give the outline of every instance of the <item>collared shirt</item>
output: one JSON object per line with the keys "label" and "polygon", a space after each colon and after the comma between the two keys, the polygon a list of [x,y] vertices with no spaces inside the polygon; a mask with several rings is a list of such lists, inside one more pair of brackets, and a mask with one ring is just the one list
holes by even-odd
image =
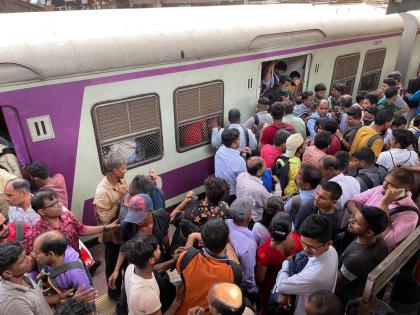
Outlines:
{"label": "collared shirt", "polygon": [[258,289],[256,283],[254,270],[256,262],[257,245],[254,239],[251,231],[246,227],[242,227],[234,224],[232,218],[225,221],[229,229],[230,241],[239,259],[243,274],[242,280],[240,286],[244,291],[251,293],[257,293]]}
{"label": "collared shirt", "polygon": [[222,145],[217,151],[215,157],[215,176],[220,177],[224,179],[228,182],[229,186],[229,195],[236,195],[236,179],[239,174],[246,171],[246,163],[244,159],[240,156],[240,152],[234,149]]}
{"label": "collared shirt", "polygon": [[327,154],[323,151],[319,149],[314,145],[312,145],[303,153],[302,160],[302,164],[307,164],[311,165],[315,167],[319,167],[319,160]]}
{"label": "collared shirt", "polygon": [[47,303],[42,292],[37,284],[27,276],[25,274],[24,279],[31,286],[23,286],[3,279],[0,282],[0,315],[18,314],[31,315],[53,315],[53,312]]}
{"label": "collared shirt", "polygon": [[309,257],[308,262],[300,273],[290,276],[289,260],[285,260],[282,265],[282,268],[278,274],[273,292],[279,292],[288,295],[298,295],[297,304],[293,315],[306,315],[304,304],[306,297],[315,292],[321,290],[326,290],[332,292],[334,292],[337,277],[338,267],[338,256],[336,251],[331,245],[328,250],[319,256],[315,257]]}
{"label": "collared shirt", "polygon": [[415,166],[419,165],[419,158],[416,152],[410,150],[397,148],[393,148],[388,151],[380,153],[377,160],[377,164],[383,166],[388,169],[389,172],[399,165],[408,166]]}
{"label": "collared shirt", "polygon": [[79,250],[79,235],[83,234],[86,230],[86,226],[81,222],[75,218],[71,211],[63,211],[59,218],[60,224],[59,228],[52,227],[49,223],[43,220],[39,220],[32,228],[29,234],[25,236],[23,243],[27,254],[30,254],[33,248],[33,243],[36,238],[37,237],[45,232],[53,230],[57,230],[66,236],[68,241],[68,245],[77,251]]}
{"label": "collared shirt", "polygon": [[313,204],[316,194],[316,189],[312,190],[299,190],[300,206],[297,213],[292,213],[292,206],[293,202],[292,201],[292,197],[288,199],[284,207],[285,212],[291,216],[294,227],[297,231],[300,227],[300,226],[306,217],[317,212]]}
{"label": "collared shirt", "polygon": [[255,204],[252,213],[252,217],[255,222],[257,222],[261,220],[264,208],[268,199],[274,195],[281,196],[282,191],[279,183],[275,185],[275,190],[274,194],[269,193],[264,187],[261,179],[255,176],[250,175],[248,172],[244,172],[239,174],[236,180],[236,195],[238,199],[240,198],[251,197],[255,200]]}
{"label": "collared shirt", "polygon": [[[218,129],[217,128],[213,128],[212,130],[211,143],[214,148],[219,148],[222,144],[221,135],[224,130],[224,128]],[[244,129],[247,127],[243,127],[239,124],[230,124],[228,128],[229,129],[234,128],[238,130],[240,134],[240,147],[238,148],[242,148],[246,147],[246,139]],[[257,142],[255,136],[250,128],[248,130],[249,144],[249,148],[254,151],[257,147]]]}
{"label": "collared shirt", "polygon": [[384,110],[390,110],[393,112],[397,111],[398,110],[397,106],[393,103],[389,103],[385,96],[383,96],[378,102],[377,110],[379,111]]}
{"label": "collared shirt", "polygon": [[[414,202],[411,197],[413,195],[408,191],[405,197],[392,203],[388,206],[390,214],[390,220],[392,228],[388,230],[388,231],[384,238],[385,243],[389,249],[393,249],[398,244],[406,238],[416,227],[418,219],[418,215],[412,211],[406,211],[397,213],[393,215],[392,213],[392,209],[400,206],[410,206],[418,209],[417,205]],[[350,199],[361,205],[379,207],[380,203],[384,196],[384,190],[382,185],[381,185],[354,196]]]}
{"label": "collared shirt", "polygon": [[301,103],[303,104],[296,105],[294,106],[293,111],[293,116],[301,118],[302,115],[305,114],[309,114],[311,112],[311,108],[308,108],[305,104]]}
{"label": "collared shirt", "polygon": [[306,127],[304,121],[300,118],[291,116],[293,115],[291,114],[289,115],[285,115],[282,120],[283,122],[291,124],[294,127],[295,131],[300,133],[305,140],[306,136]]}
{"label": "collared shirt", "polygon": [[11,206],[10,205],[8,214],[10,222],[19,221],[24,221],[24,223],[30,226],[32,226],[38,222],[41,218],[40,215],[33,210],[31,206],[27,209],[26,210],[26,211],[19,207],[15,206]]}

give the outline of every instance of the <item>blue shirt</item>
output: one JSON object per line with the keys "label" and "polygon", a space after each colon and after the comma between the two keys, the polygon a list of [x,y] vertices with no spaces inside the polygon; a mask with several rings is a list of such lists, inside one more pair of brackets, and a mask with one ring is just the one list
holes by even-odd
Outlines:
{"label": "blue shirt", "polygon": [[316,193],[316,189],[312,190],[307,190],[309,191],[299,190],[300,204],[299,209],[296,214],[292,214],[292,197],[288,199],[284,207],[286,213],[287,213],[291,216],[293,224],[295,229],[299,229],[300,226],[306,217],[317,212],[314,206],[313,207],[314,200]]}
{"label": "blue shirt", "polygon": [[[238,130],[240,134],[240,144],[239,148],[241,148],[241,149],[246,147],[246,139],[245,135],[244,128],[248,130],[249,142],[248,146],[251,150],[255,150],[257,147],[257,142],[255,136],[251,130],[245,127],[243,127],[239,124],[230,124],[228,128],[229,129],[234,128]],[[218,148],[220,147],[222,143],[221,139],[221,135],[224,130],[224,128],[219,129],[215,128],[212,129],[211,143],[213,147]]]}
{"label": "blue shirt", "polygon": [[[307,127],[310,134],[310,137],[313,138],[316,134],[315,127],[315,123],[318,118],[321,118],[318,112],[314,112],[309,118],[307,122]],[[326,118],[331,118],[331,114],[329,113],[327,113]]]}
{"label": "blue shirt", "polygon": [[419,102],[419,106],[417,108],[416,114],[420,114],[420,90],[417,91],[413,94],[407,97],[407,99],[411,102],[419,101],[417,102]]}
{"label": "blue shirt", "polygon": [[245,160],[240,156],[240,152],[234,149],[222,145],[217,151],[215,157],[215,173],[216,177],[220,177],[224,179],[228,182],[229,186],[229,195],[236,195],[236,179],[239,174],[247,171],[246,166]]}

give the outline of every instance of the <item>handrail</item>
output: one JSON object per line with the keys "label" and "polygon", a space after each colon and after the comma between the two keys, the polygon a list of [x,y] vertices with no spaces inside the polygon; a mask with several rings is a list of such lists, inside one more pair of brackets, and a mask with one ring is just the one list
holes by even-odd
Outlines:
{"label": "handrail", "polygon": [[387,256],[376,268],[369,273],[363,294],[363,302],[368,303],[398,272],[405,264],[420,248],[420,225],[410,235]]}

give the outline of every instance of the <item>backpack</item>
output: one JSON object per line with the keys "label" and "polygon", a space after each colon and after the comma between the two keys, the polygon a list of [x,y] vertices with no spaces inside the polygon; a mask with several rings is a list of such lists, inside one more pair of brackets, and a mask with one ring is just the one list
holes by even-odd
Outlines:
{"label": "backpack", "polygon": [[418,218],[417,225],[415,226],[419,226],[420,224],[419,220],[420,218],[420,214],[418,209],[412,206],[400,206],[390,209],[389,214],[389,216],[394,215],[398,213],[409,211],[415,212],[417,214]]}
{"label": "backpack", "polygon": [[413,127],[408,129],[410,131],[414,134],[416,140],[414,144],[413,145],[414,148],[416,152],[419,152],[420,147],[419,146],[420,130],[420,129],[415,128],[417,127]]}
{"label": "backpack", "polygon": [[282,155],[282,156],[278,157],[275,162],[272,168],[272,174],[278,177],[280,181],[280,185],[283,191],[287,186],[289,182],[289,178],[290,164],[289,158]]}
{"label": "backpack", "polygon": [[[190,261],[198,254],[203,255],[202,251],[199,250],[195,248],[188,248],[186,252],[182,258],[180,262],[180,272],[182,280],[185,285],[185,281],[183,276],[183,272],[187,266]],[[228,260],[226,263],[230,265],[232,269],[234,277],[234,283],[238,285],[239,285],[242,279],[242,269],[240,265],[234,261]]]}
{"label": "backpack", "polygon": [[258,129],[259,123],[259,118],[257,114],[255,114],[252,116],[254,120],[254,125],[256,125]]}
{"label": "backpack", "polygon": [[367,145],[368,148],[371,148],[375,141],[379,140],[380,138],[381,140],[381,136],[377,134],[374,135],[368,140]]}

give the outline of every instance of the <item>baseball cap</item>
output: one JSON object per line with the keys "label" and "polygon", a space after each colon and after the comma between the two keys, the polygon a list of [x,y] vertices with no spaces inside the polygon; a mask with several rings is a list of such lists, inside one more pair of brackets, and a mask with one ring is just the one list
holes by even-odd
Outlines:
{"label": "baseball cap", "polygon": [[285,157],[289,157],[289,158],[295,155],[298,148],[302,146],[304,141],[304,140],[301,134],[300,133],[296,133],[289,136],[286,141],[286,151],[284,155]]}
{"label": "baseball cap", "polygon": [[144,194],[137,194],[131,198],[129,205],[127,214],[123,222],[128,222],[132,223],[137,224],[141,223],[144,219],[147,213],[153,211],[153,204],[151,199],[148,195]]}
{"label": "baseball cap", "polygon": [[254,207],[255,203],[254,199],[250,197],[246,197],[244,198],[236,199],[231,205],[229,209],[230,216],[234,219],[239,220],[245,220],[248,218]]}

